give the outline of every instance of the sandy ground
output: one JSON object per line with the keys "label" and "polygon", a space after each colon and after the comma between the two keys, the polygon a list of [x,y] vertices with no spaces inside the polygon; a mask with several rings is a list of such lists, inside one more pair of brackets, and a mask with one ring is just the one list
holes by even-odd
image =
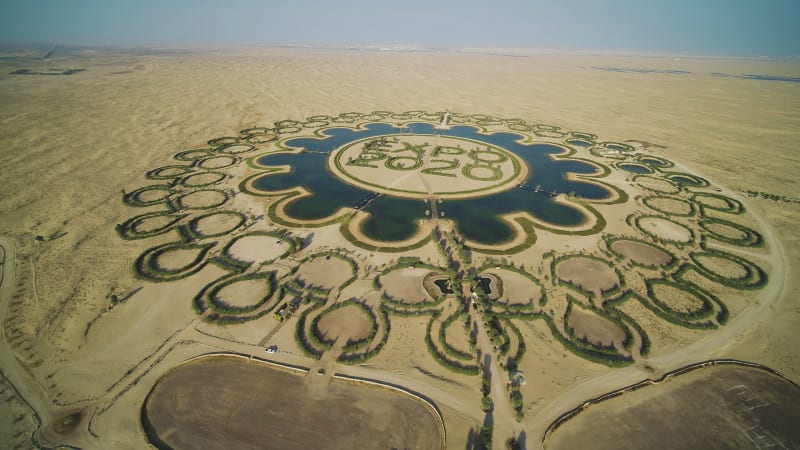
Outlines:
{"label": "sandy ground", "polygon": [[[800,259],[800,203],[741,197],[736,191],[755,191],[796,199],[800,157],[795,149],[800,133],[800,87],[797,83],[717,77],[709,73],[797,75],[800,65],[792,61],[537,55],[519,58],[474,54],[371,52],[271,49],[230,51],[188,52],[169,55],[93,54],[48,62],[3,60],[0,65],[0,166],[4,172],[0,198],[0,235],[12,238],[2,247],[15,246],[16,274],[3,279],[2,319],[24,333],[24,344],[3,350],[0,365],[26,401],[53,428],[71,407],[100,406],[91,421],[93,434],[46,435],[45,442],[79,444],[86,448],[106,448],[114,443],[145,443],[136,415],[150,385],[181,358],[216,350],[261,351],[255,344],[277,326],[282,360],[309,365],[293,344],[293,321],[279,326],[271,317],[238,328],[201,325],[190,304],[196,289],[221,275],[222,269],[209,266],[181,282],[156,285],[134,278],[131,268],[137,256],[154,245],[176,241],[177,232],[145,240],[121,240],[113,228],[139,212],[121,203],[123,192],[149,183],[143,173],[172,163],[175,152],[202,147],[208,139],[235,134],[251,126],[271,126],[275,121],[351,111],[449,110],[524,119],[597,134],[604,140],[639,140],[664,146],[650,151],[682,165],[673,170],[697,172],[723,188],[723,194],[741,199],[769,244],[766,249],[746,250],[769,266],[772,283],[764,290],[748,294],[737,310],[747,313],[710,335],[674,328],[653,318],[651,338],[664,349],[646,362],[656,373],[704,358],[725,356],[760,362],[800,381],[800,358],[795,348],[800,292],[796,262]],[[564,352],[541,322],[517,324],[529,342],[523,369],[529,381],[525,388],[526,422],[497,430],[509,436],[524,428],[529,448],[537,446],[543,430],[555,416],[590,396],[651,375],[641,364],[614,372]],[[392,333],[384,350],[365,367],[348,367],[343,370],[391,381],[428,395],[457,417],[448,428],[448,443],[463,442],[482,419],[477,378],[448,373],[432,360],[421,341],[426,319],[393,319]],[[556,236],[542,231],[537,237],[558,252],[587,247],[597,238]],[[12,76],[9,71],[51,65],[87,68],[73,76]],[[335,226],[316,229],[308,254],[320,247],[346,245]],[[593,66],[689,70],[686,75],[607,72]],[[668,183],[616,173],[608,181],[649,183],[655,189],[670,190]],[[608,206],[608,230],[624,225],[626,208]],[[228,226],[221,217],[200,224],[201,232],[212,233]],[[263,215],[264,206],[238,195],[239,208]],[[389,262],[395,255],[361,253],[375,266]],[[4,311],[18,292],[25,306]],[[684,237],[661,221],[664,237]],[[535,247],[518,256],[524,259],[542,258]],[[435,257],[430,246],[408,254]],[[113,305],[111,295],[127,300]],[[213,201],[199,197],[185,202]],[[2,420],[16,420],[3,412]]]}

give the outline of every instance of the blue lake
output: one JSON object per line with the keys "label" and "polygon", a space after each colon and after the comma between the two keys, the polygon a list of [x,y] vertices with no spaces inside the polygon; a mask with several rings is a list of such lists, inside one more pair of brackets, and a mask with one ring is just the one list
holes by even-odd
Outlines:
{"label": "blue lake", "polygon": [[[513,231],[506,223],[499,219],[500,215],[525,211],[543,221],[558,226],[571,226],[580,224],[585,217],[575,207],[554,203],[553,194],[571,192],[583,199],[599,200],[609,198],[612,194],[606,187],[579,181],[567,181],[566,174],[592,174],[597,168],[589,163],[570,159],[560,160],[553,156],[563,153],[564,149],[556,145],[543,143],[520,144],[521,135],[508,132],[481,134],[478,128],[469,126],[454,126],[447,130],[435,130],[431,123],[412,123],[407,125],[412,134],[449,136],[470,139],[501,147],[517,155],[529,167],[529,175],[522,185],[500,193],[460,200],[445,200],[437,205],[440,216],[455,221],[459,232],[468,239],[485,244],[496,244],[513,239]],[[266,155],[257,160],[260,164],[270,166],[290,165],[292,169],[288,174],[266,174],[255,180],[252,187],[264,191],[277,191],[303,186],[314,195],[292,201],[286,207],[287,214],[301,220],[323,219],[343,207],[359,208],[371,214],[370,218],[363,224],[362,231],[371,238],[381,241],[396,241],[408,238],[417,231],[417,219],[425,219],[428,206],[423,201],[381,195],[347,184],[328,170],[327,161],[330,151],[353,141],[376,136],[398,134],[401,130],[390,124],[373,123],[360,130],[333,128],[323,131],[325,138],[296,138],[286,141],[286,145],[303,148],[304,152],[297,154],[280,153]]]}

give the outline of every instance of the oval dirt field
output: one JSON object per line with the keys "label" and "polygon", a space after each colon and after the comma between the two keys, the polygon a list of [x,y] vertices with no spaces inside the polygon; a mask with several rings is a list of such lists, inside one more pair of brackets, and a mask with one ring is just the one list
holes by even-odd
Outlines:
{"label": "oval dirt field", "polygon": [[619,284],[619,279],[614,270],[605,263],[594,259],[583,257],[572,257],[558,264],[556,271],[557,276],[563,280],[574,283],[584,289],[591,291],[603,291],[611,289]]}
{"label": "oval dirt field", "polygon": [[312,397],[304,386],[305,372],[280,369],[258,361],[234,356],[210,356],[200,358],[174,368],[158,380],[142,406],[142,422],[151,442],[160,449],[223,449],[244,448],[293,449],[321,448],[338,449],[390,448],[433,449],[442,447],[444,430],[430,405],[400,391],[364,383],[332,379],[321,399]]}
{"label": "oval dirt field", "polygon": [[663,251],[646,243],[629,240],[619,240],[612,243],[611,250],[618,254],[628,258],[636,263],[653,267],[660,267],[665,266],[672,262],[672,257]]}
{"label": "oval dirt field", "polygon": [[800,419],[800,389],[789,381],[758,368],[730,365],[717,365],[694,370],[659,383],[594,404],[562,424],[544,442],[545,449],[574,449],[578,448],[611,449],[629,448],[634,449],[662,448],[681,449],[738,448],[794,448],[800,440],[800,429],[796,426]]}

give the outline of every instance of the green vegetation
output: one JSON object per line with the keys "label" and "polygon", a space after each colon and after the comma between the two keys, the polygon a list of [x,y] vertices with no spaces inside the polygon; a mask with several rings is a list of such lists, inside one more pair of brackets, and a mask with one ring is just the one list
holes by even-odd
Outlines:
{"label": "green vegetation", "polygon": [[434,322],[440,317],[441,311],[437,311],[432,314],[427,326],[425,338],[425,342],[429,352],[435,360],[448,369],[454,372],[469,375],[476,375],[480,373],[480,367],[474,363],[463,363],[452,359],[440,351],[433,341],[432,336],[432,329]]}
{"label": "green vegetation", "polygon": [[[755,289],[760,288],[766,284],[768,279],[767,274],[759,267],[753,263],[741,257],[720,251],[708,249],[704,252],[693,252],[688,255],[695,264],[695,269],[708,279],[729,287],[736,289]],[[712,268],[703,263],[703,258],[718,258],[729,262],[739,266],[744,273],[742,276],[727,276],[717,272]]]}
{"label": "green vegetation", "polygon": [[[693,202],[699,205],[702,215],[705,216],[705,210],[712,210],[732,214],[741,214],[745,212],[745,209],[742,203],[736,200],[726,196],[714,193],[704,192],[696,192],[692,197]],[[715,200],[724,204],[721,207]]]}
{"label": "green vegetation", "polygon": [[[694,203],[685,201],[681,199],[660,195],[653,195],[642,198],[642,203],[646,206],[660,213],[680,217],[689,217],[694,215],[696,211]],[[660,209],[652,203],[659,199],[665,199],[688,204],[689,212],[687,213],[682,213]]]}
{"label": "green vegetation", "polygon": [[[623,304],[631,299],[635,299],[644,305],[647,301],[630,290],[626,290],[619,296],[613,299],[604,301],[604,312],[609,315],[603,317],[613,316],[615,321],[621,321],[634,329],[639,336],[640,340],[639,353],[643,356],[648,356],[651,345],[651,342],[643,327],[630,317],[619,309]],[[628,331],[626,331],[626,340],[628,340]]]}
{"label": "green vegetation", "polygon": [[[218,211],[209,213],[193,218],[188,225],[188,230],[191,231],[192,238],[200,239],[224,236],[232,232],[240,227],[246,222],[247,218],[243,213],[236,211]],[[232,218],[232,224],[227,224],[219,230],[209,232],[202,230],[203,226],[203,221],[209,221],[209,218],[213,217],[218,219],[225,216]],[[227,221],[228,219],[221,219]]]}
{"label": "green vegetation", "polygon": [[759,191],[745,190],[747,191],[743,191],[747,196],[752,197],[759,197],[759,198],[778,202],[789,203],[793,203],[795,204],[800,203],[800,198],[792,197]]}
{"label": "green vegetation", "polygon": [[[672,323],[688,328],[705,329],[716,328],[715,324],[708,320],[700,322],[698,320],[708,318],[714,311],[712,296],[694,284],[684,281],[680,283],[669,280],[645,280],[649,302],[644,300],[642,304],[664,319]],[[654,287],[658,285],[665,285],[684,292],[697,298],[701,303],[701,307],[690,311],[677,311],[670,307],[663,301],[658,299],[654,291]]]}
{"label": "green vegetation", "polygon": [[671,172],[669,173],[665,173],[664,176],[671,181],[681,186],[685,186],[697,188],[702,188],[707,187],[711,184],[708,181],[701,177],[694,175],[686,173],[678,172]]}
{"label": "green vegetation", "polygon": [[303,311],[299,317],[295,332],[295,341],[306,356],[316,359],[319,359],[325,351],[318,350],[318,348],[324,348],[323,344],[319,342],[312,343],[308,338],[308,334],[313,337],[315,333],[310,333],[306,334],[306,321],[309,314],[321,306],[321,304],[316,303]]}
{"label": "green vegetation", "polygon": [[[747,247],[763,247],[764,243],[763,238],[761,234],[743,225],[729,221],[715,218],[704,217],[699,223],[700,227],[711,237],[716,240],[733,245]],[[732,229],[736,232],[740,233],[742,237],[732,237],[714,229],[715,226]]]}
{"label": "green vegetation", "polygon": [[467,314],[466,312],[457,309],[448,317],[441,322],[438,335],[439,342],[447,355],[460,360],[473,361],[476,356],[470,353],[464,352],[455,348],[448,343],[446,337],[446,331],[448,327],[455,323],[459,319],[463,321]]}
{"label": "green vegetation", "polygon": [[[151,248],[140,255],[135,262],[135,272],[138,277],[149,281],[160,282],[173,281],[187,277],[196,273],[202,269],[207,263],[205,258],[208,253],[215,245],[215,243],[199,244],[194,244],[182,242],[172,242]],[[165,268],[160,261],[166,254],[184,250],[192,251],[196,253],[193,259],[189,261],[181,267]]]}

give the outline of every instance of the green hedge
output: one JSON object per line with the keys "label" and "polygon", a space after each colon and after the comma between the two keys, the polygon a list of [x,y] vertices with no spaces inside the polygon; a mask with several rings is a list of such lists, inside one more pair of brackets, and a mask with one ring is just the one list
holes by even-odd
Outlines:
{"label": "green hedge", "polygon": [[[693,252],[688,255],[694,263],[694,267],[700,274],[709,279],[725,286],[737,289],[757,289],[766,285],[768,278],[767,274],[759,267],[755,264],[745,259],[735,255],[711,249],[704,252]],[[741,277],[726,277],[704,266],[700,263],[699,258],[704,256],[713,257],[727,260],[740,265],[745,270],[745,275]]]}
{"label": "green hedge", "polygon": [[390,334],[391,328],[391,323],[385,310],[379,310],[379,316],[384,326],[385,331],[382,336],[381,341],[374,347],[363,353],[340,354],[339,361],[348,364],[359,364],[371,358],[379,353],[385,345]]}
{"label": "green hedge", "polygon": [[[217,243],[197,244],[193,244],[182,242],[172,242],[150,248],[139,256],[135,262],[134,267],[136,277],[150,281],[159,282],[173,281],[185,278],[198,272],[204,268],[207,263],[206,257],[210,249],[214,247]],[[178,250],[187,250],[190,249],[198,249],[198,253],[193,261],[183,267],[176,269],[167,269],[162,267],[158,262],[158,258],[166,252]]]}
{"label": "green hedge", "polygon": [[446,331],[449,326],[453,324],[456,320],[463,319],[467,314],[457,309],[448,317],[442,321],[438,334],[439,342],[447,355],[460,360],[475,360],[475,355],[461,351],[453,347],[447,342],[446,335]]}
{"label": "green hedge", "polygon": [[465,364],[451,359],[440,352],[433,342],[431,337],[433,322],[438,319],[438,318],[441,313],[438,311],[432,314],[426,330],[425,341],[427,347],[430,353],[434,358],[438,362],[445,367],[454,372],[469,375],[478,375],[480,372],[480,367],[475,364]]}
{"label": "green hedge", "polygon": [[[747,247],[763,247],[764,243],[762,235],[756,231],[739,224],[725,220],[713,218],[704,218],[699,223],[700,227],[711,237],[716,240],[733,245]],[[710,230],[707,226],[716,224],[726,226],[737,230],[745,234],[745,237],[739,239],[726,236]]]}

